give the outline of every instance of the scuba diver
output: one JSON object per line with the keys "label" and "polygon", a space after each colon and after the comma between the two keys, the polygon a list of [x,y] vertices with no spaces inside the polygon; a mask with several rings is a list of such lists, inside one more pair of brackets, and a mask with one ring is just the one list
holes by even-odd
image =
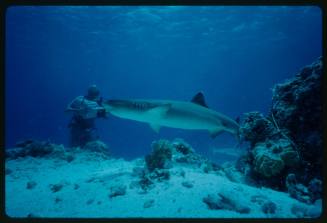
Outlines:
{"label": "scuba diver", "polygon": [[102,97],[100,97],[100,92],[96,85],[91,85],[88,89],[86,96],[79,96],[74,99],[67,107],[65,111],[68,112],[73,112],[72,118],[68,126],[70,129],[70,147],[76,147],[78,146],[83,147],[87,143],[99,139],[99,135],[95,126],[95,118],[106,118],[106,113],[105,109],[102,105]]}

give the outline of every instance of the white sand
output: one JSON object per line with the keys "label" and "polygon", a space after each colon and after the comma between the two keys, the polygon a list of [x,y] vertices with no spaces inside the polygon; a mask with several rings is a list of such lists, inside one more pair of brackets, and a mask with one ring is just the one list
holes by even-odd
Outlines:
{"label": "white sand", "polygon": [[[120,159],[105,160],[89,153],[80,153],[75,160],[69,163],[63,160],[40,158],[28,158],[6,161],[6,168],[13,171],[6,176],[5,194],[6,198],[6,213],[11,217],[25,217],[29,215],[40,217],[82,217],[93,218],[102,217],[111,218],[120,217],[124,218],[129,217],[208,218],[232,218],[236,217],[247,218],[265,218],[269,217],[290,218],[297,217],[290,211],[294,204],[306,209],[311,207],[291,198],[288,194],[266,189],[262,189],[232,182],[216,173],[205,173],[201,170],[186,166],[175,165],[170,169],[171,177],[168,181],[157,183],[154,188],[145,193],[139,188],[129,188],[130,183],[140,179],[131,173],[134,166],[143,167],[143,159],[134,160],[130,162]],[[243,214],[230,210],[210,210],[202,200],[210,193],[219,193],[226,195],[231,199],[251,209],[250,213]],[[277,206],[276,214],[266,214],[262,212],[261,205],[252,201],[254,195],[274,202]],[[127,186],[126,195],[109,198],[110,186],[122,184]],[[59,192],[53,192],[48,185],[62,183],[63,187]],[[38,184],[32,189],[26,189],[27,181],[34,181]],[[189,181],[193,183],[193,188],[182,187],[182,181]],[[144,209],[144,202],[154,199],[153,206]],[[180,176],[181,170],[185,170],[185,177]],[[74,188],[77,184],[79,188]]]}

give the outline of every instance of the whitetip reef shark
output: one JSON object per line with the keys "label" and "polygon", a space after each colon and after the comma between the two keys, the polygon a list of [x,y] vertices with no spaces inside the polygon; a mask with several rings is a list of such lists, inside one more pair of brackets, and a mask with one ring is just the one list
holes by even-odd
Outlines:
{"label": "whitetip reef shark", "polygon": [[203,93],[199,91],[190,102],[186,101],[164,100],[150,100],[146,99],[124,100],[104,100],[102,103],[108,113],[121,118],[133,120],[148,123],[154,131],[158,133],[161,127],[162,126],[174,128],[196,130],[208,130],[212,138],[215,138],[221,132],[225,131],[234,135],[239,141],[239,125],[237,122],[230,118],[209,108],[206,104],[204,98]]}

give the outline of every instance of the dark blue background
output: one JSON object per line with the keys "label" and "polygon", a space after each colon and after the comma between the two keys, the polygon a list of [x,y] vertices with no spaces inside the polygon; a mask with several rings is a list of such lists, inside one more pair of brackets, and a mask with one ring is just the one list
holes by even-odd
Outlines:
{"label": "dark blue background", "polygon": [[[78,95],[84,95],[89,84],[95,84],[100,88],[104,98],[144,98],[188,100],[201,89],[205,93],[208,106],[233,118],[252,110],[266,113],[270,105],[273,85],[293,76],[304,66],[310,63],[322,54],[322,35],[321,12],[318,7],[196,7],[124,7],[11,7],[6,12],[6,90],[6,147],[12,147],[16,141],[28,138],[43,140],[49,139],[53,142],[67,144],[69,134],[67,127],[70,117],[63,112],[67,104]],[[162,128],[160,134],[154,133],[147,124],[117,118],[111,116],[106,120],[98,120],[97,124],[103,141],[107,143],[114,155],[130,158],[146,154],[150,151],[150,143],[155,139],[182,137],[203,154],[210,154],[210,147],[226,147],[234,145],[234,139],[225,133],[212,141],[207,132]]]}

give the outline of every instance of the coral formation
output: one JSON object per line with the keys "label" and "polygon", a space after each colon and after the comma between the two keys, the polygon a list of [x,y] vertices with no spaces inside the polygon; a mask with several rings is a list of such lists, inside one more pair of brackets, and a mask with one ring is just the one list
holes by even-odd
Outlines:
{"label": "coral formation", "polygon": [[264,115],[258,112],[250,112],[244,114],[244,121],[243,121],[241,126],[240,127],[240,134],[244,140],[248,141],[250,142],[252,147],[255,146],[256,143],[263,142],[275,135],[276,131],[275,127],[274,127],[272,122],[265,117],[264,116]]}
{"label": "coral formation", "polygon": [[[321,197],[322,143],[322,110],[321,91],[322,69],[322,57],[310,65],[305,67],[293,78],[281,84],[277,84],[273,89],[272,106],[267,116],[257,112],[250,112],[245,114],[240,128],[240,133],[242,138],[250,143],[249,148],[249,153],[245,156],[241,157],[236,164],[236,169],[243,174],[252,178],[260,185],[268,186],[276,189],[289,191],[292,197],[305,202],[309,200],[313,202]],[[290,184],[291,176],[287,179],[288,173],[293,173],[297,176],[299,183]]]}
{"label": "coral formation", "polygon": [[293,167],[297,166],[300,160],[298,153],[293,147],[291,143],[287,140],[283,139],[277,139],[275,140],[269,140],[263,143],[257,143],[251,151],[254,159],[253,163],[255,171],[259,173],[265,177],[269,177],[279,175],[285,167]]}
{"label": "coral formation", "polygon": [[151,146],[152,150],[151,154],[147,155],[145,158],[146,165],[149,171],[151,172],[155,170],[156,168],[160,169],[167,168],[168,166],[169,161],[171,161],[172,155],[172,147],[171,143],[167,140],[160,140],[158,141],[154,141]]}
{"label": "coral formation", "polygon": [[321,89],[322,83],[322,57],[321,57],[310,65],[305,67],[292,79],[284,83],[276,85],[273,90],[273,96],[271,113],[278,124],[279,128],[293,140],[297,147],[299,153],[304,162],[302,164],[308,169],[302,173],[303,181],[307,181],[314,176],[321,177],[322,151],[323,151],[322,140],[323,127],[322,126],[322,93]]}

